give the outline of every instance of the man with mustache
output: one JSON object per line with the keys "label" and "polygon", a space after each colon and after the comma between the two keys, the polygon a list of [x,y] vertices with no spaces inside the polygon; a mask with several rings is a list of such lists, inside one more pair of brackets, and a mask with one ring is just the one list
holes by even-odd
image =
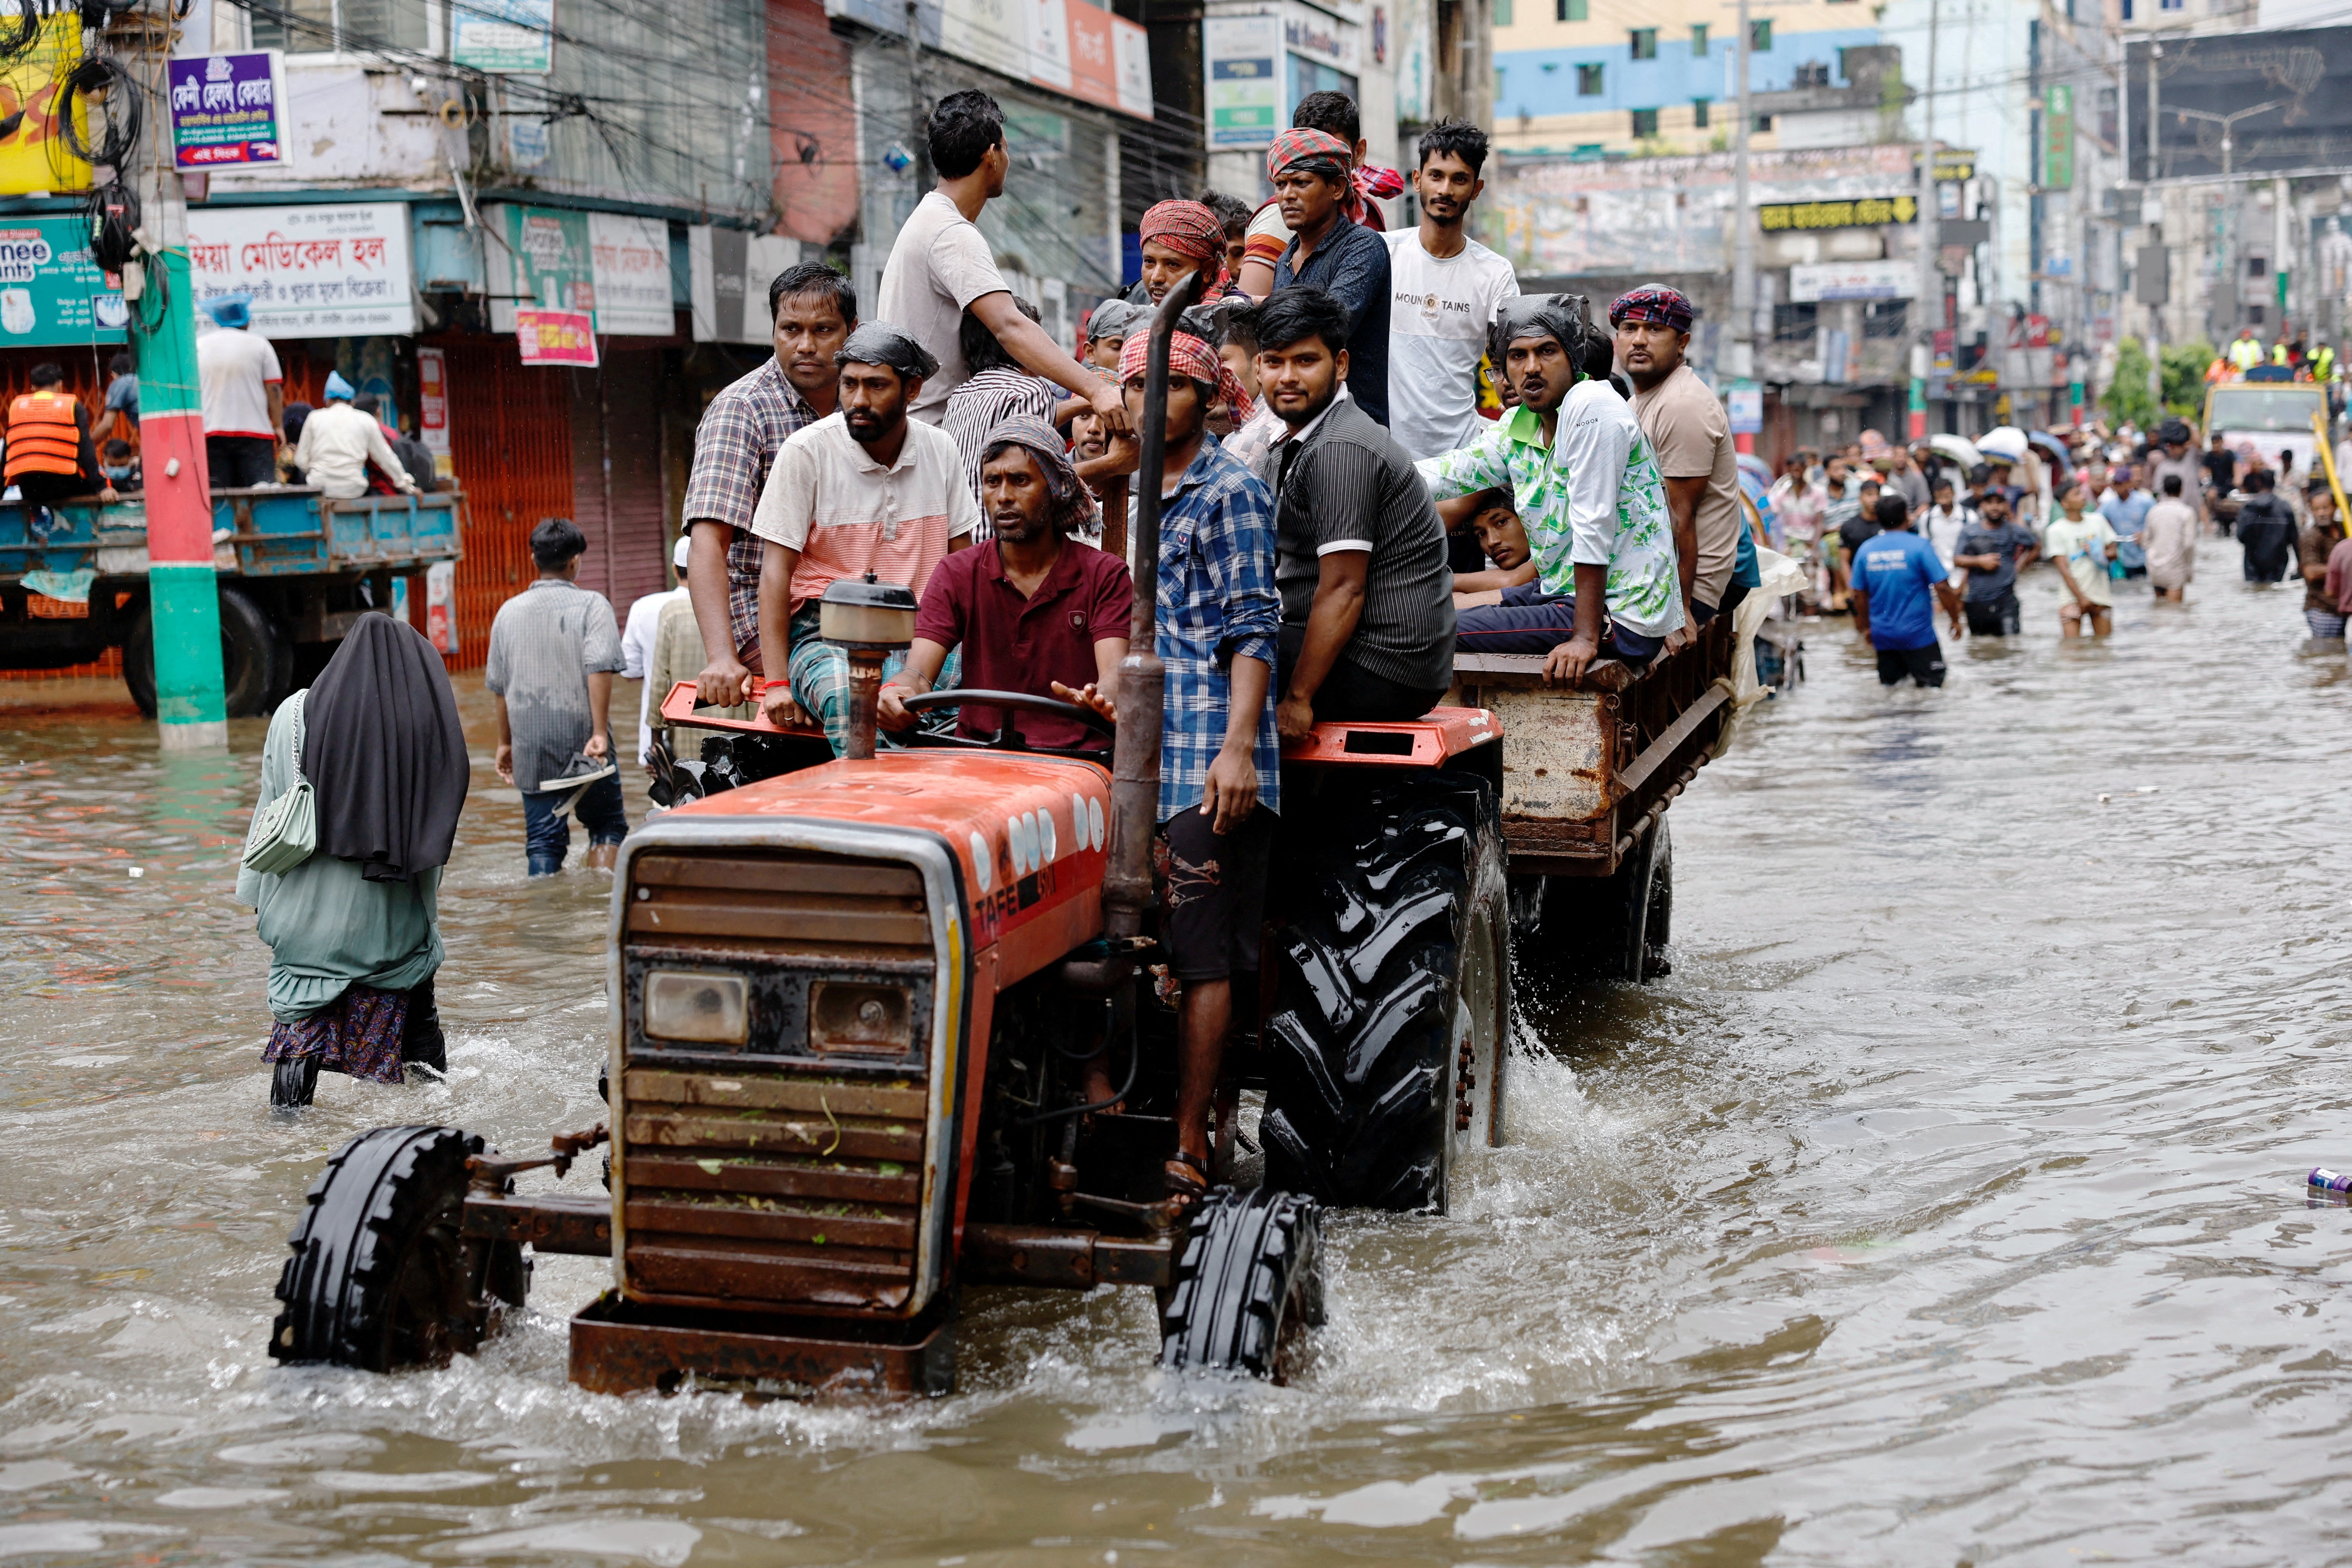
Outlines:
{"label": "man with mustache", "polygon": [[1386,234],[1391,277],[1390,432],[1411,457],[1420,460],[1471,444],[1486,422],[1478,415],[1479,367],[1486,352],[1487,329],[1500,303],[1519,294],[1515,270],[1507,259],[1466,237],[1466,216],[1483,188],[1482,170],[1488,152],[1488,137],[1475,126],[1452,119],[1432,126],[1418,141],[1420,163],[1412,178],[1421,199],[1419,227]]}
{"label": "man with mustache", "polygon": [[692,544],[685,579],[708,658],[698,679],[700,703],[729,707],[746,701],[751,678],[761,672],[758,594],[763,545],[751,530],[752,514],[779,450],[792,436],[835,412],[837,374],[833,356],[857,324],[856,296],[847,279],[820,264],[805,263],[779,274],[768,289],[773,348],[771,359],[722,391],[710,403],[698,427],[683,512]]}
{"label": "man with mustache", "polygon": [[1738,496],[1736,453],[1723,405],[1685,362],[1696,312],[1687,298],[1674,289],[1654,284],[1620,296],[1609,310],[1618,361],[1634,388],[1633,407],[1664,478],[1685,613],[1694,629],[1736,605],[1749,585],[1734,582],[1744,531]]}
{"label": "man with mustache", "polygon": [[[1056,686],[1113,692],[1118,667],[1128,648],[1133,591],[1129,567],[1118,557],[1077,542],[1073,536],[1091,528],[1096,508],[1054,427],[1039,418],[1002,422],[987,437],[981,452],[981,496],[993,540],[946,556],[922,594],[913,644],[904,670],[881,688],[878,721],[883,729],[904,732],[919,721],[904,700],[932,689],[950,654],[961,648],[963,687],[1056,697]],[[1033,746],[1108,749],[1100,733],[1070,720],[966,703],[960,710],[960,732],[974,739],[993,739],[1007,718]]]}
{"label": "man with mustache", "polygon": [[1442,511],[1468,508],[1490,488],[1509,491],[1538,565],[1536,581],[1505,589],[1499,603],[1464,608],[1457,616],[1456,641],[1462,652],[1543,653],[1546,679],[1574,680],[1601,656],[1643,664],[1684,624],[1662,480],[1632,411],[1610,382],[1611,342],[1590,325],[1580,295],[1517,297],[1502,303],[1494,330],[1495,353],[1517,393],[1517,406],[1506,420],[1486,426],[1474,443],[1417,465]]}
{"label": "man with mustache", "polygon": [[[868,321],[851,333],[836,354],[838,411],[794,435],[781,449],[751,521],[764,546],[758,603],[761,637],[772,673],[761,706],[772,722],[800,722],[805,715],[823,724],[836,756],[845,750],[850,722],[846,653],[819,637],[819,602],[833,582],[873,573],[882,581],[905,584],[920,599],[940,563],[970,543],[980,512],[956,443],[939,426],[910,418],[908,411],[939,363],[923,348],[887,321]],[[884,679],[895,677],[907,656],[892,654]]]}

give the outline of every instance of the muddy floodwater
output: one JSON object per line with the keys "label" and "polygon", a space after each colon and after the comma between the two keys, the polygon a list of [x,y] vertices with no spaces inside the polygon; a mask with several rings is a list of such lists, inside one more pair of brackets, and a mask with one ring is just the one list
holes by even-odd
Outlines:
{"label": "muddy floodwater", "polygon": [[1678,879],[1673,975],[1643,990],[1522,991],[1510,1147],[1486,1157],[1453,1217],[1332,1216],[1328,1320],[1307,1376],[1286,1389],[1173,1380],[1156,1372],[1150,1293],[971,1293],[956,1396],[884,1409],[583,1394],[565,1383],[565,1319],[606,1282],[601,1259],[541,1258],[530,1311],[478,1360],[395,1377],[275,1367],[264,1349],[287,1233],[330,1148],[372,1124],[446,1121],[519,1150],[598,1120],[606,880],[586,870],[526,885],[519,805],[497,788],[479,677],[463,679],[477,790],[444,892],[450,1081],[388,1089],[331,1076],[299,1121],[267,1111],[263,951],[229,892],[264,731],[238,722],[228,758],[169,759],[111,689],[52,683],[0,686],[0,1552],[6,1563],[881,1564],[2319,1563],[2351,1558],[2352,1212],[2305,1205],[2305,1168],[2352,1165],[2345,1040],[2352,1028],[2352,803],[2345,656],[2304,649],[2297,590],[2242,585],[2234,545],[2209,541],[2185,610],[2123,586],[2111,645],[2061,647],[2048,573],[2027,582],[2024,638],[1956,649],[1945,690],[1882,692],[1842,621],[1810,628],[1807,685],[1760,710],[1672,813]]}

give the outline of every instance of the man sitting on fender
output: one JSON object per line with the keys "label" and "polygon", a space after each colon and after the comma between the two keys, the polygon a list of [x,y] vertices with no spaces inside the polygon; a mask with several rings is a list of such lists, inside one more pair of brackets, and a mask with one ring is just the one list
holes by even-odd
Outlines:
{"label": "man sitting on fender", "polygon": [[1411,460],[1383,428],[1347,396],[1349,312],[1320,289],[1282,288],[1253,313],[1261,393],[1286,428],[1263,461],[1276,500],[1277,581],[1283,602],[1277,730],[1285,742],[1304,738],[1317,721],[1400,721],[1420,717],[1438,702],[1452,684],[1454,622],[1444,529]]}
{"label": "man sitting on fender", "polygon": [[[940,563],[969,544],[980,513],[961,453],[943,429],[908,417],[908,408],[939,363],[926,350],[886,321],[858,325],[834,356],[838,372],[838,411],[794,433],[781,447],[751,518],[751,531],[764,542],[759,599],[760,644],[769,677],[761,707],[772,722],[793,722],[804,712],[822,724],[836,757],[845,750],[849,725],[847,655],[819,636],[819,603],[832,582],[873,572],[883,582],[905,584],[920,599]],[[896,676],[906,657],[893,654],[885,666],[885,679]]]}
{"label": "man sitting on fender", "polygon": [[[949,555],[933,573],[920,601],[914,641],[904,671],[881,687],[878,722],[888,731],[910,731],[919,717],[904,707],[905,699],[931,690],[950,651],[962,648],[961,682],[966,689],[1015,691],[1053,698],[1056,685],[1112,692],[1118,664],[1127,652],[1133,592],[1129,568],[1118,558],[1069,538],[1091,526],[1096,508],[1054,428],[1038,418],[1017,418],[997,425],[982,447],[982,502],[995,532],[989,544]],[[959,731],[968,737],[992,740],[1008,719],[1032,745],[1055,748],[1108,747],[1100,734],[1071,720],[964,703]]]}
{"label": "man sitting on fender", "polygon": [[1459,612],[1455,639],[1463,652],[1545,653],[1547,679],[1573,680],[1598,657],[1643,663],[1656,653],[1663,638],[1684,624],[1664,486],[1632,411],[1608,381],[1611,342],[1589,325],[1580,295],[1523,296],[1501,303],[1491,336],[1519,402],[1510,417],[1488,427],[1472,445],[1422,461],[1419,470],[1442,505],[1468,505],[1489,487],[1508,487],[1539,565],[1538,581],[1503,590],[1499,601]]}

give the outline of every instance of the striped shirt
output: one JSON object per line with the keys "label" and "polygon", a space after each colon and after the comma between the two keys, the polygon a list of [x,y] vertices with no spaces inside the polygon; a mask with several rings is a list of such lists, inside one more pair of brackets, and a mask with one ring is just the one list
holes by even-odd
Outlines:
{"label": "striped shirt", "polygon": [[[1007,419],[1027,416],[1053,424],[1058,389],[1050,382],[1019,370],[1000,367],[976,373],[948,397],[940,427],[957,442],[977,502],[980,499],[980,473],[988,437]],[[983,511],[972,534],[975,542],[992,538],[992,529]]]}
{"label": "striped shirt", "polygon": [[1286,626],[1305,626],[1318,581],[1321,555],[1356,550],[1370,555],[1362,611],[1339,660],[1370,674],[1414,689],[1442,689],[1452,683],[1454,623],[1444,530],[1419,472],[1394,439],[1359,405],[1351,390],[1303,428],[1275,443],[1265,460],[1276,494],[1277,576]]}
{"label": "striped shirt", "polygon": [[604,596],[558,578],[541,578],[500,606],[494,619],[485,672],[486,689],[506,700],[513,748],[513,774],[519,790],[538,791],[542,779],[559,775],[591,737],[593,726],[586,677],[593,672],[619,673],[625,664],[614,612]]}
{"label": "striped shirt", "polygon": [[771,356],[765,363],[726,387],[712,399],[698,429],[683,514],[689,526],[697,520],[719,521],[732,529],[727,551],[730,622],[739,658],[751,671],[761,671],[757,604],[762,545],[751,531],[753,513],[778,451],[788,438],[821,417]]}
{"label": "striped shirt", "polygon": [[1265,698],[1254,747],[1259,805],[1279,811],[1279,751],[1275,721],[1275,670],[1281,605],[1274,581],[1276,548],[1271,498],[1265,485],[1210,437],[1163,503],[1157,571],[1158,620],[1156,648],[1166,668],[1159,819],[1163,822],[1202,799],[1208,768],[1223,744],[1230,705],[1230,666],[1236,655],[1259,659],[1268,668]]}
{"label": "striped shirt", "polygon": [[757,536],[801,552],[792,581],[790,612],[821,596],[834,581],[874,572],[882,582],[905,584],[919,598],[952,539],[971,534],[980,512],[953,441],[940,428],[908,417],[898,460],[886,469],[849,433],[842,414],[835,413],[786,440],[759,500],[751,525]]}

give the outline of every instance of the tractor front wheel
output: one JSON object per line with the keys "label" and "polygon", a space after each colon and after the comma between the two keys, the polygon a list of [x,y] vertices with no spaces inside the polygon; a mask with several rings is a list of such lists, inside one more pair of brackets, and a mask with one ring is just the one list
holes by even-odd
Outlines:
{"label": "tractor front wheel", "polygon": [[282,1363],[327,1363],[376,1372],[446,1364],[455,1353],[475,1352],[492,1329],[498,1301],[520,1307],[527,1289],[528,1267],[516,1242],[468,1241],[460,1235],[468,1156],[484,1151],[485,1140],[446,1126],[378,1128],[352,1140],[335,1153],[310,1189],[276,1292],[285,1310],[274,1321],[269,1353]]}
{"label": "tractor front wheel", "polygon": [[1176,1369],[1236,1373],[1286,1384],[1301,1364],[1307,1330],[1321,1325],[1324,1318],[1318,1210],[1311,1199],[1265,1187],[1245,1190],[1220,1186],[1210,1193],[1197,1207],[1163,1307],[1161,1366]]}

